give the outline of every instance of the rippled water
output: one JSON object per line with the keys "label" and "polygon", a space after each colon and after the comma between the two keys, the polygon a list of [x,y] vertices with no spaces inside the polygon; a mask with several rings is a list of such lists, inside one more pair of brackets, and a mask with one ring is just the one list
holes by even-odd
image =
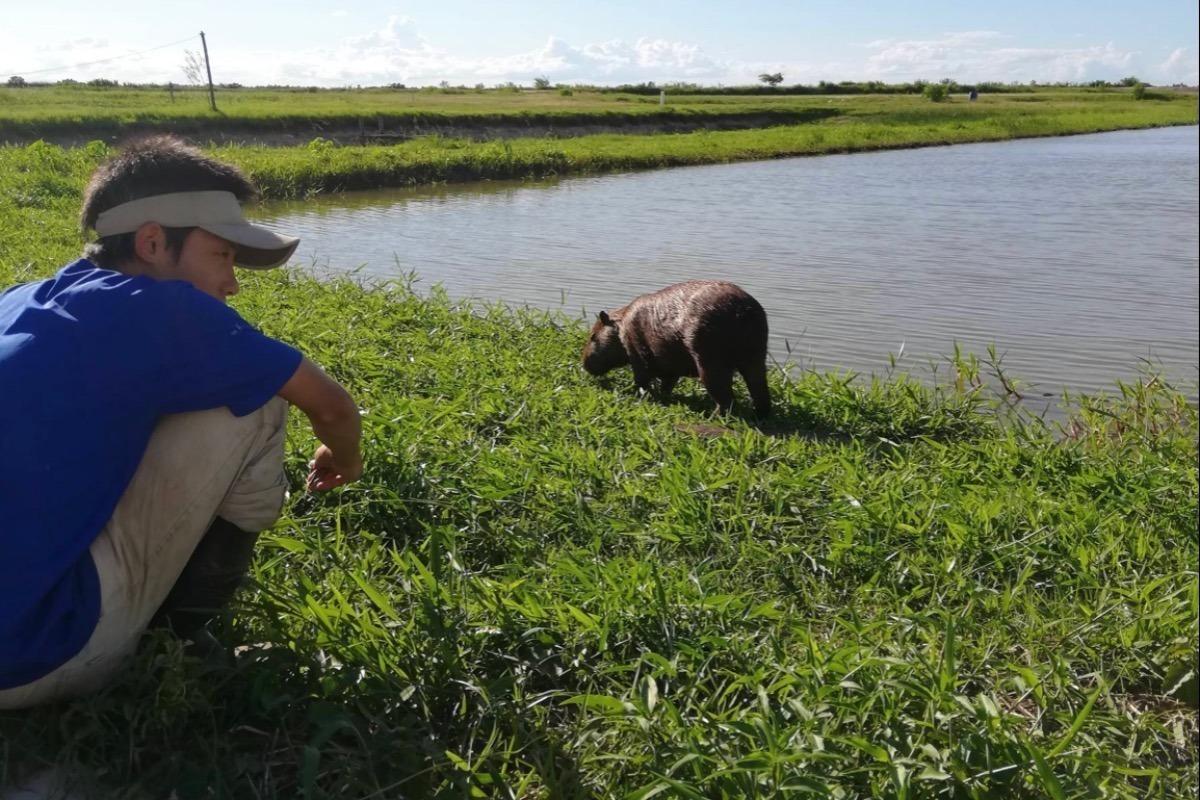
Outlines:
{"label": "rippled water", "polygon": [[1197,127],[1179,128],[687,168],[540,183],[504,183],[359,193],[264,207],[259,217],[303,238],[297,259],[328,270],[356,269],[383,276],[416,270],[423,286],[441,282],[451,295],[562,309],[571,314],[622,305],[637,294],[689,278],[721,278],[736,281],[762,302],[770,318],[773,355],[815,368],[881,372],[903,347],[900,365],[918,374],[959,346],[980,354],[995,343],[1009,372],[1041,392],[1112,390],[1115,380],[1136,376],[1142,359],[1154,362],[1195,397],[1198,355],[1198,295],[1200,291]]}

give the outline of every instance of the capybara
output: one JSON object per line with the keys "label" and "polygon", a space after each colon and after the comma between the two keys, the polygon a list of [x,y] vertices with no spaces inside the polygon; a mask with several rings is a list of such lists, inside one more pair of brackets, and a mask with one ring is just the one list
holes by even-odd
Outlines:
{"label": "capybara", "polygon": [[660,380],[662,396],[668,397],[680,377],[698,377],[723,414],[730,410],[733,398],[732,381],[735,370],[744,378],[759,418],[769,416],[771,407],[766,366],[768,327],[766,314],[760,303],[737,285],[722,281],[692,280],[640,296],[620,309],[600,312],[583,352],[583,368],[592,375],[600,375],[628,363],[632,367],[635,383],[641,389],[650,391],[652,379]]}

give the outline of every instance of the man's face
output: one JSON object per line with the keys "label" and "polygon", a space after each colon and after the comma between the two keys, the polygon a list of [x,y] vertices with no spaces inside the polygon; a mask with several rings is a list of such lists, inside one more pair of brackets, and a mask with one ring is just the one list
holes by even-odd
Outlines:
{"label": "man's face", "polygon": [[190,282],[195,288],[223,302],[240,290],[234,271],[235,246],[230,242],[197,227],[188,234],[175,262],[172,277]]}

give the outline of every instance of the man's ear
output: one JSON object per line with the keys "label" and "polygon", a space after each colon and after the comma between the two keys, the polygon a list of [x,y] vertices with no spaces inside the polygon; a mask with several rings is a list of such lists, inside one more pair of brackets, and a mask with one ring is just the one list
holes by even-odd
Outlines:
{"label": "man's ear", "polygon": [[159,265],[169,257],[165,231],[159,223],[153,222],[147,222],[140,226],[135,233],[134,246],[135,255],[139,260],[150,264]]}

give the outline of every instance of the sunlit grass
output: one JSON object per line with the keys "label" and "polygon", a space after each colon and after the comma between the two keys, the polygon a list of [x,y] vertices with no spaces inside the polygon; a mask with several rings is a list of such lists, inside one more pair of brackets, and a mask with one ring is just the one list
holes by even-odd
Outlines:
{"label": "sunlit grass", "polygon": [[1041,89],[1019,93],[983,94],[978,102],[968,103],[963,95],[953,95],[948,103],[933,104],[919,95],[833,95],[800,96],[670,95],[663,107],[656,96],[603,93],[580,90],[567,97],[553,91],[397,91],[378,89],[315,92],[244,89],[218,93],[219,113],[209,110],[207,92],[191,89],[177,92],[173,103],[164,89],[54,87],[0,88],[0,141],[87,134],[102,138],[151,127],[184,133],[200,140],[238,132],[274,132],[331,129],[436,127],[440,125],[478,126],[484,136],[488,125],[515,123],[532,127],[587,124],[620,126],[627,123],[700,121],[715,115],[756,117],[762,125],[804,121],[812,114],[833,112],[867,121],[962,120],[997,117],[1002,125],[1007,118],[1050,114],[1089,112],[1129,119],[1131,126],[1196,120],[1195,94],[1158,89],[1154,101],[1135,102],[1127,90]]}
{"label": "sunlit grass", "polygon": [[[704,392],[686,381],[671,406],[637,397],[628,374],[597,382],[578,369],[582,323],[561,316],[458,305],[439,292],[419,296],[402,283],[371,288],[280,272],[248,275],[236,306],[270,334],[295,343],[351,388],[363,409],[368,473],[353,487],[322,498],[301,493],[303,469],[314,441],[295,414],[286,458],[294,491],[282,522],[263,540],[250,589],[217,635],[239,651],[224,664],[186,658],[168,637],[150,638],[128,677],[95,699],[32,712],[0,714],[0,774],[58,760],[86,773],[99,786],[159,797],[538,797],[1183,797],[1194,791],[1197,769],[1194,667],[1197,642],[1197,411],[1181,394],[1153,379],[1127,386],[1120,397],[1084,398],[1063,428],[998,417],[972,385],[933,387],[900,378],[866,383],[848,376],[776,372],[771,381],[779,417],[760,429],[741,418],[712,419]],[[81,184],[102,152],[39,146],[0,151],[0,286],[49,274],[79,251],[73,220]],[[290,187],[271,170],[338,179],[339,162],[295,149],[276,154],[231,150],[279,195],[322,185],[306,176]]]}

